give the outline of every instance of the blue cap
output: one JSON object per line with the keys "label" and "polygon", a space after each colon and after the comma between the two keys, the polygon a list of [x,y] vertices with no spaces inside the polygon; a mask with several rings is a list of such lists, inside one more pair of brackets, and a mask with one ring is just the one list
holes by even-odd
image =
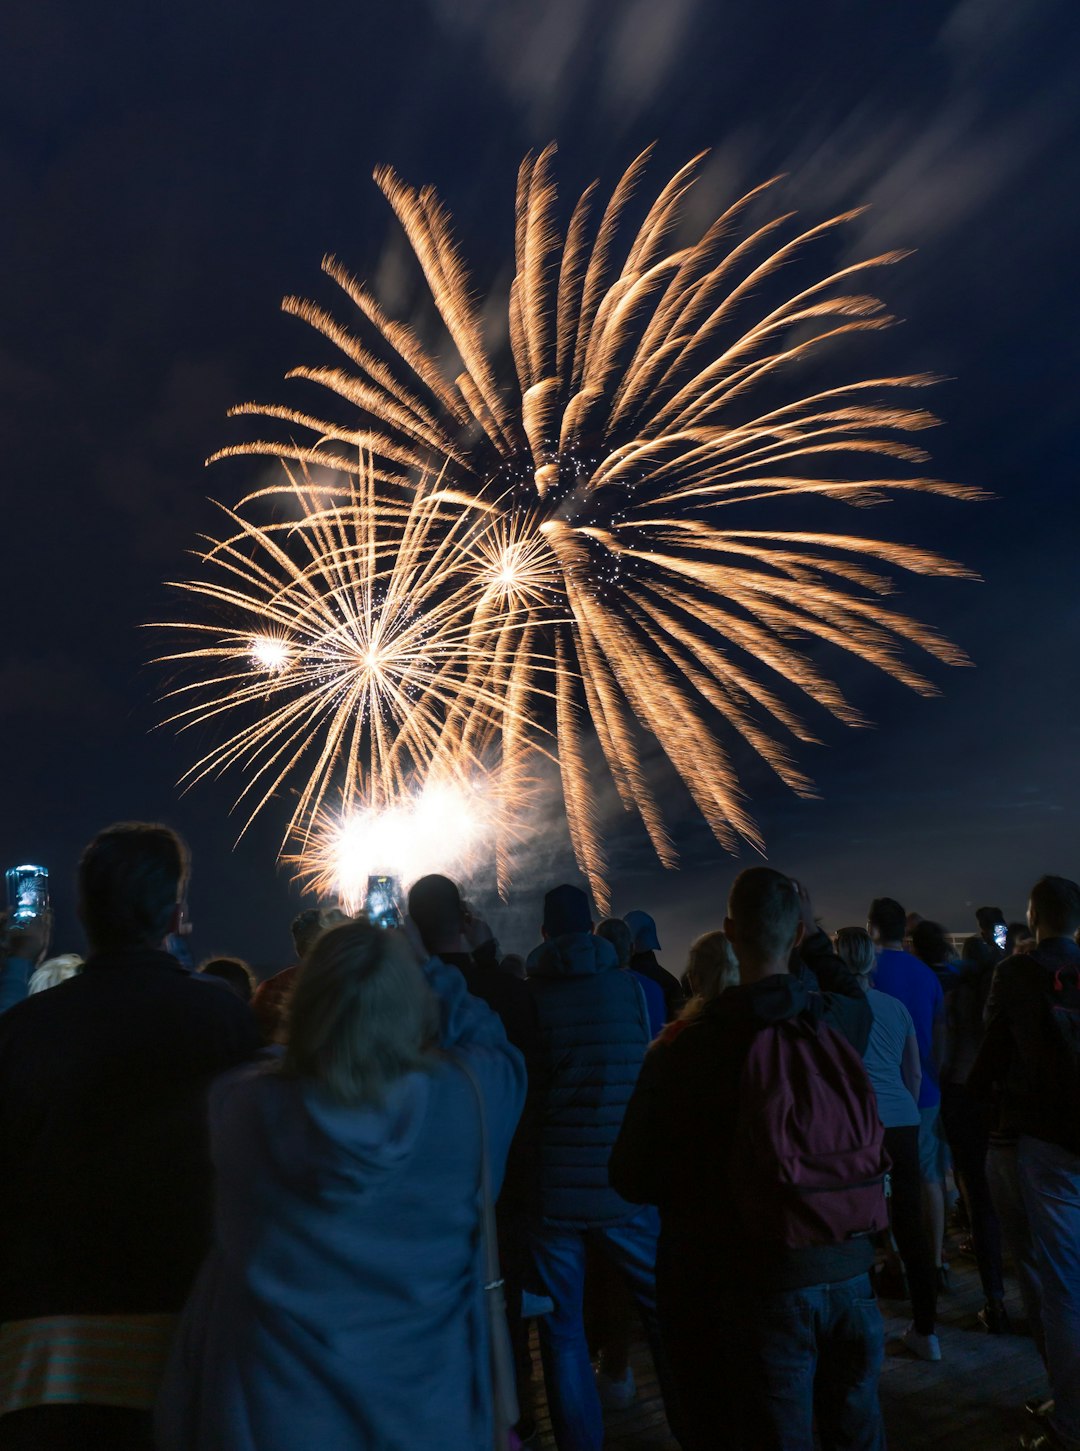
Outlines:
{"label": "blue cap", "polygon": [[592,918],[588,897],[581,889],[564,883],[545,894],[543,926],[550,937],[557,937],[574,933],[592,931]]}
{"label": "blue cap", "polygon": [[661,951],[661,946],[658,939],[654,918],[643,911],[635,910],[626,914],[623,920],[630,930],[633,938],[635,951]]}

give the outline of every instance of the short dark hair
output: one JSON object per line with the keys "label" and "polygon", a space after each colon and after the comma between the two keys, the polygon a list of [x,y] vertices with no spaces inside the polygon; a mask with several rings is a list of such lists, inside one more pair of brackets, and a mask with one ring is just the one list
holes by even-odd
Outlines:
{"label": "short dark hair", "polygon": [[1080,885],[1068,879],[1058,876],[1046,875],[1039,880],[1031,890],[1030,901],[1040,926],[1062,936],[1071,936],[1080,926]]}
{"label": "short dark hair", "polygon": [[915,953],[927,966],[936,967],[950,961],[952,954],[951,943],[944,929],[940,924],[922,919],[914,928],[911,935],[912,946]]}
{"label": "short dark hair", "polygon": [[872,928],[876,928],[880,939],[888,941],[902,941],[905,935],[907,918],[904,908],[895,899],[885,898],[877,898],[872,901],[867,916],[868,923]]}
{"label": "short dark hair", "polygon": [[408,897],[408,914],[414,922],[428,951],[434,952],[436,945],[460,934],[463,925],[464,909],[460,890],[452,880],[440,874],[430,874],[419,879],[410,890]]}
{"label": "short dark hair", "polygon": [[608,941],[615,950],[620,968],[628,968],[633,954],[634,938],[630,928],[622,919],[608,918],[595,925],[595,935]]}
{"label": "short dark hair", "polygon": [[1005,918],[1002,910],[998,907],[983,906],[976,909],[975,916],[980,929],[984,931],[992,930],[996,926],[1005,924]]}
{"label": "short dark hair", "polygon": [[562,884],[545,894],[543,928],[551,937],[590,932],[592,927],[592,919],[589,900],[584,891],[570,884]]}
{"label": "short dark hair", "polygon": [[324,928],[323,916],[320,908],[309,908],[300,912],[291,923],[291,934],[297,956],[303,958]]}
{"label": "short dark hair", "polygon": [[218,979],[246,1002],[250,1002],[255,988],[255,977],[249,965],[241,959],[233,957],[217,957],[205,960],[198,969],[201,974]]}
{"label": "short dark hair", "polygon": [[771,868],[753,867],[741,871],[733,883],[728,900],[728,915],[736,930],[736,948],[747,947],[765,957],[773,957],[785,954],[792,948],[802,911],[798,889],[791,878]]}
{"label": "short dark hair", "polygon": [[116,824],[99,833],[86,847],[79,862],[77,882],[81,915],[92,949],[102,951],[158,946],[167,934],[174,911],[183,894],[189,870],[189,852],[180,837],[167,826],[152,823],[130,822]]}

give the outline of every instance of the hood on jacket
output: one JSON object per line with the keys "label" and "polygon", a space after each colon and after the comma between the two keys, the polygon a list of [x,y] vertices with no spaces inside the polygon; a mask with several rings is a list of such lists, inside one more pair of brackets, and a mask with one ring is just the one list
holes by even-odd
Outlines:
{"label": "hood on jacket", "polygon": [[803,980],[790,974],[777,974],[758,981],[729,988],[705,1010],[727,1015],[734,1014],[754,1024],[772,1024],[792,1018],[812,1008],[816,994],[812,995]]}
{"label": "hood on jacket", "polygon": [[410,1072],[392,1085],[382,1107],[355,1108],[333,1102],[311,1084],[282,1075],[276,1064],[266,1063],[244,1067],[220,1080],[212,1092],[211,1121],[227,1095],[240,1094],[246,1101],[242,1121],[232,1117],[233,1130],[261,1138],[268,1151],[272,1176],[304,1197],[319,1198],[324,1192],[347,1187],[353,1192],[366,1186],[374,1189],[408,1162],[415,1150],[429,1106],[432,1076],[423,1072]]}
{"label": "hood on jacket", "polygon": [[544,942],[531,953],[527,960],[527,971],[530,976],[557,977],[571,977],[582,976],[612,968],[618,970],[618,958],[614,948],[607,940],[592,933],[579,932],[564,935]]}

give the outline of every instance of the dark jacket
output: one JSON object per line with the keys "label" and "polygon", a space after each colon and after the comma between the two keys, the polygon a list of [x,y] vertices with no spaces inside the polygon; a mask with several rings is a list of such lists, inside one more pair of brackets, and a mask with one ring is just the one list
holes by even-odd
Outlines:
{"label": "dark jacket", "polygon": [[610,1187],[607,1164],[651,1036],[643,994],[631,975],[619,969],[615,951],[605,939],[581,932],[550,941],[529,956],[529,983],[536,1000],[540,1030],[540,1069],[545,1078],[538,1099],[540,1150],[540,1216],[543,1222],[579,1226],[619,1223],[637,1212]]}
{"label": "dark jacket", "polygon": [[500,1217],[524,1214],[535,1207],[539,1191],[538,1104],[543,1076],[541,1071],[539,1021],[535,997],[526,982],[502,970],[495,955],[482,947],[476,954],[443,952],[439,959],[460,971],[470,995],[480,999],[499,1017],[509,1042],[524,1058],[527,1078],[527,1097],[511,1146],[499,1205]]}
{"label": "dark jacket", "polygon": [[844,1280],[867,1270],[874,1254],[869,1240],[804,1250],[773,1249],[767,1257],[751,1254],[733,1205],[729,1176],[737,1119],[740,1079],[752,1040],[762,1027],[813,1011],[861,1050],[869,1034],[873,1013],[855,978],[839,960],[823,953],[814,966],[825,993],[812,995],[797,978],[784,974],[726,990],[675,1038],[652,1048],[645,1062],[610,1162],[611,1183],[628,1200],[660,1206],[662,1259],[693,1266],[684,1289],[692,1295],[721,1294],[738,1288],[783,1289]]}
{"label": "dark jacket", "polygon": [[669,1022],[678,1016],[687,999],[679,980],[660,964],[651,950],[633,954],[629,965],[631,971],[649,979],[658,985],[663,992],[665,1004],[665,1021]]}
{"label": "dark jacket", "polygon": [[1045,939],[1029,953],[1011,956],[996,967],[986,1007],[986,1035],[966,1081],[969,1093],[997,1105],[997,1130],[1002,1139],[1027,1135],[1080,1153],[1080,1128],[1070,1096],[1055,1078],[1062,1057],[1048,1006],[1054,975],[1064,968],[1068,974],[1080,967],[1080,947],[1070,938]]}
{"label": "dark jacket", "polygon": [[248,1006],[215,982],[190,973],[164,952],[138,951],[92,957],[81,974],[12,1008],[0,1018],[0,1321],[58,1314],[178,1312],[210,1241],[212,1187],[206,1124],[206,1090],[211,1077],[253,1055],[260,1043]]}

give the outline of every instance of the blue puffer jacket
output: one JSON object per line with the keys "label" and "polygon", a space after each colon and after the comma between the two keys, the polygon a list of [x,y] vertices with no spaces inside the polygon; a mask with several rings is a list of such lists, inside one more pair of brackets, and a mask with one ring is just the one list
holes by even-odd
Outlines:
{"label": "blue puffer jacket", "polygon": [[605,939],[579,932],[545,942],[528,959],[529,982],[536,998],[540,1027],[540,1081],[537,1101],[540,1121],[540,1212],[543,1223],[581,1226],[618,1223],[638,1212],[609,1186],[608,1161],[651,1038],[643,994],[631,974],[619,970],[614,949]]}

